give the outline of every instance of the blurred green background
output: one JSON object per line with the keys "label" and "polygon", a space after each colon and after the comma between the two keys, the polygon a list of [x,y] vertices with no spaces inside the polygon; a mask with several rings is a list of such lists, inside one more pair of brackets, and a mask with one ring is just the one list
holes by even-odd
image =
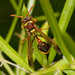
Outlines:
{"label": "blurred green background", "polygon": [[[14,14],[15,14],[15,11],[13,7],[10,2],[10,0],[0,0],[0,35],[4,38],[5,38],[7,34],[11,24],[13,20],[13,18],[9,15]],[[50,0],[51,3],[54,10],[54,12],[59,12],[61,14],[63,7],[65,3],[65,0]],[[75,9],[74,11],[70,21],[69,25],[67,29],[67,31],[71,36],[73,39],[74,41],[75,39]],[[39,15],[43,16],[44,14],[40,5],[39,0],[36,0],[35,6],[33,12],[32,16],[34,17],[41,16]],[[12,40],[11,38],[10,44],[13,48],[17,50],[19,41],[19,37],[18,39],[13,33]],[[21,30],[21,26],[20,28],[21,24],[21,19],[18,19],[18,21],[14,32],[20,32]],[[37,25],[41,26],[44,22],[45,21],[39,21],[38,20]],[[23,4],[24,3],[27,7],[28,0],[24,0]],[[59,21],[60,16],[56,19]],[[18,5],[18,0],[16,0],[16,1]],[[52,37],[51,34],[50,36]]]}

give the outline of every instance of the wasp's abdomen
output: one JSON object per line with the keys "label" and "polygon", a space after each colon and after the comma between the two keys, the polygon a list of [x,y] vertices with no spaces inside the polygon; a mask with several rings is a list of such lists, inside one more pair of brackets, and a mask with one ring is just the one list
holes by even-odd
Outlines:
{"label": "wasp's abdomen", "polygon": [[40,43],[42,44],[38,44],[38,48],[42,53],[47,54],[49,51],[49,45],[45,42]]}

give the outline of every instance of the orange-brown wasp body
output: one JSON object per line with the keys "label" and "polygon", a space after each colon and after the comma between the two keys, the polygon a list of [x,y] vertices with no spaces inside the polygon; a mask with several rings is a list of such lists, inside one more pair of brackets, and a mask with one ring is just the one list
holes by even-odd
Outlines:
{"label": "orange-brown wasp body", "polygon": [[[36,19],[34,19],[30,16],[28,16],[30,12],[34,5],[33,4],[29,11],[26,17],[14,15],[10,15],[12,16],[19,17],[19,18],[23,18],[22,21],[22,26],[21,24],[22,29],[26,29],[28,33],[29,33],[33,36],[35,36],[33,37],[37,39],[39,38],[36,37],[40,35],[37,35],[37,32],[42,34],[41,37],[45,38],[46,40],[49,44],[47,44],[47,43],[41,41],[41,43],[38,43],[38,48],[41,52],[45,54],[49,53],[49,45],[50,45],[51,48],[51,46],[59,53],[57,54],[61,54],[61,52],[58,46],[55,41],[47,36],[35,25],[36,21]],[[41,39],[39,39],[39,40],[40,40]],[[33,39],[33,41],[34,41],[34,40]],[[38,41],[37,40],[37,42],[38,42]]]}

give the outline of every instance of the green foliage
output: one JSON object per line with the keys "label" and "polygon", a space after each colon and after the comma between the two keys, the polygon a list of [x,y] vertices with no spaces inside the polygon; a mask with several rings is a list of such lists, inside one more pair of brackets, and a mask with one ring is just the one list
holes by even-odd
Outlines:
{"label": "green foliage", "polygon": [[[22,66],[27,69],[27,67],[29,71],[30,67],[25,63],[27,62],[23,60],[16,52],[10,45],[6,43],[4,39],[0,36],[0,47],[3,52],[13,60],[18,64],[23,64],[20,66]],[[16,58],[16,59],[15,60],[15,58]]]}
{"label": "green foliage", "polygon": [[[29,66],[27,56],[28,44],[28,40],[25,40],[23,44],[22,42],[22,38],[23,39],[27,37],[27,33],[26,30],[21,30],[21,34],[18,48],[18,51],[14,51],[16,50],[13,48],[8,44],[10,41],[16,25],[17,23],[18,17],[14,17],[13,22],[12,20],[11,26],[5,39],[6,40],[4,40],[1,35],[0,38],[0,59],[1,62],[5,62],[4,67],[10,75],[27,75],[28,72],[31,75],[64,75],[63,72],[66,74],[70,75],[74,75],[75,73],[74,68],[75,70],[75,43],[72,38],[66,31],[70,22],[71,18],[71,17],[73,14],[73,13],[75,6],[75,0],[66,0],[64,6],[63,11],[62,9],[61,17],[60,14],[60,12],[57,12],[55,13],[49,0],[39,0],[40,3],[42,8],[45,15],[37,16],[32,18],[38,19],[36,20],[39,21],[39,22],[47,20],[46,23],[45,21],[41,28],[47,28],[49,24],[50,26],[50,28],[59,47],[60,48],[64,58],[61,58],[61,60],[57,59],[58,61],[59,62],[54,61],[56,54],[56,52],[51,46],[50,51],[48,56],[44,54],[40,53],[37,47],[37,43],[36,38],[33,43],[30,47],[31,50],[33,47],[33,53],[32,51],[30,55],[29,55],[31,59],[30,60],[32,64],[31,66]],[[27,14],[32,4],[35,4],[34,8],[35,10],[36,6],[35,1],[37,0],[31,0],[33,1],[29,0],[28,2],[27,9],[24,2],[23,4],[23,0],[19,0],[18,6],[15,0],[10,0],[11,3],[13,7],[16,12],[16,15],[21,15],[25,17],[26,17]],[[4,60],[6,59],[4,57],[2,53],[3,51],[12,61],[16,63],[16,66],[17,68],[14,68],[14,70],[11,69],[13,68],[6,63],[8,62],[2,61]],[[48,37],[48,33],[50,34],[49,30],[48,29],[46,30],[42,30],[42,32],[46,34]],[[47,40],[39,37],[42,41],[46,41]],[[55,18],[59,17],[59,15],[60,17],[58,22],[57,23],[57,19]],[[19,69],[17,66],[17,65],[21,66],[21,69]],[[34,36],[31,36],[31,40],[33,37]],[[33,11],[29,14],[31,15]],[[40,69],[38,70],[36,72],[36,69]],[[30,43],[32,42],[30,41],[29,41]],[[23,67],[24,70],[22,70]],[[31,55],[34,54],[33,56]],[[0,73],[1,75],[1,70]],[[22,11],[21,9],[22,7]],[[38,61],[38,65],[37,63]],[[33,65],[33,69],[32,66]],[[41,68],[40,66],[41,64]],[[2,60],[1,59],[4,59]],[[31,60],[32,59],[34,60]],[[11,62],[10,63],[11,65]]]}

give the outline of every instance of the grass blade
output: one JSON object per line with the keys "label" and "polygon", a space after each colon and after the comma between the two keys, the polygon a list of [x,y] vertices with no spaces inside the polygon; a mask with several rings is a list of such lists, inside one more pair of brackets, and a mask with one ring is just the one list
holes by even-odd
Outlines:
{"label": "grass blade", "polygon": [[59,20],[58,26],[59,25],[61,31],[66,31],[67,28],[72,15],[74,10],[74,2],[75,0],[66,0],[66,2],[63,9],[61,16]]}
{"label": "grass blade", "polygon": [[72,39],[68,34],[69,33],[64,32],[62,36],[62,40],[63,38],[64,43],[66,46],[69,52],[75,57],[75,43]]}
{"label": "grass blade", "polygon": [[51,48],[48,58],[48,64],[50,67],[50,65],[53,61],[56,55],[56,51],[51,47]]}

